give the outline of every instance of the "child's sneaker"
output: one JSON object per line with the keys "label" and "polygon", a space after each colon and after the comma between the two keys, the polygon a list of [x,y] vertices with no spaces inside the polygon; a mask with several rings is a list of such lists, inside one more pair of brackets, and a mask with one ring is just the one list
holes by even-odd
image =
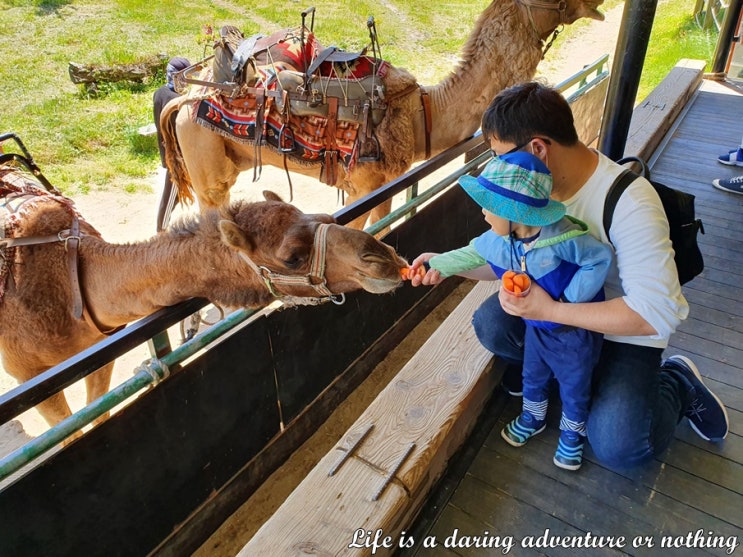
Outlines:
{"label": "child's sneaker", "polygon": [[519,416],[506,425],[506,427],[501,431],[501,435],[506,442],[515,447],[520,447],[524,445],[529,438],[542,432],[546,426],[546,420],[538,421],[529,411],[523,411]]}
{"label": "child's sneaker", "polygon": [[727,153],[719,156],[717,161],[723,164],[733,166],[743,166],[743,147],[738,147],[735,149],[731,150]]}
{"label": "child's sneaker", "polygon": [[562,430],[557,449],[553,459],[553,463],[560,468],[573,471],[578,470],[582,464],[582,457],[584,442],[584,438],[579,433],[572,431],[568,431]]}

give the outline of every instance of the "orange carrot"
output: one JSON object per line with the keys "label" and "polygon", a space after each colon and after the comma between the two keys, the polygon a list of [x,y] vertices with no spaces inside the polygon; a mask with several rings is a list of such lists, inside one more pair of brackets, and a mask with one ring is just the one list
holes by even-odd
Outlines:
{"label": "orange carrot", "polygon": [[422,278],[424,277],[427,271],[425,267],[421,265],[414,271],[412,267],[406,267],[400,269],[400,273],[402,280],[411,280],[416,275]]}
{"label": "orange carrot", "polygon": [[512,270],[509,270],[504,272],[501,278],[503,287],[510,292],[519,295],[528,290],[530,286],[530,278],[524,273],[518,273]]}

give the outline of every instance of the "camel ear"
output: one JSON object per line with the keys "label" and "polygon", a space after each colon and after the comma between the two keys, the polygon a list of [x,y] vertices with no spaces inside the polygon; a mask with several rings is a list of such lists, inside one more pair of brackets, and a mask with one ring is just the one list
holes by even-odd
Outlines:
{"label": "camel ear", "polygon": [[274,192],[270,190],[264,190],[263,193],[264,198],[268,201],[274,201],[283,202],[283,201],[279,195]]}
{"label": "camel ear", "polygon": [[244,233],[234,221],[223,219],[219,221],[219,228],[222,241],[229,246],[238,249],[245,251],[250,251],[254,248],[251,243]]}
{"label": "camel ear", "polygon": [[[598,10],[598,6],[603,3],[603,0],[600,1],[596,0],[582,0],[579,4],[576,10],[575,16],[571,23],[581,18],[591,18],[602,22],[605,18],[604,14]],[[572,19],[569,15],[568,19]]]}

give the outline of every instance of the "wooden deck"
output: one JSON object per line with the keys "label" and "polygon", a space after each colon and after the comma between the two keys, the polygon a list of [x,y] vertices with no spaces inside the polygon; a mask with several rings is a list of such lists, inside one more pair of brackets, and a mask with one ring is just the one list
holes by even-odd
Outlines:
{"label": "wooden deck", "polygon": [[[699,439],[683,419],[676,431],[676,439],[668,451],[652,463],[627,473],[618,474],[599,464],[588,447],[585,464],[578,473],[560,470],[551,463],[557,441],[559,415],[552,410],[546,432],[517,450],[500,439],[500,430],[520,409],[520,400],[500,394],[493,398],[464,448],[452,462],[415,524],[406,534],[415,540],[415,547],[398,551],[398,556],[545,555],[729,555],[733,544],[737,544],[734,554],[743,554],[743,348],[743,197],[716,190],[710,185],[713,179],[743,173],[743,168],[728,168],[716,162],[716,156],[740,142],[743,131],[743,94],[723,84],[705,81],[651,161],[652,175],[664,183],[695,194],[697,214],[703,220],[706,234],[699,238],[706,264],[705,272],[683,288],[691,307],[690,316],[675,334],[665,355],[683,354],[694,360],[710,386],[726,404],[730,419],[730,433],[725,441],[716,445]],[[558,547],[527,548],[530,539],[536,547],[547,535],[578,541],[603,539],[606,546],[581,549]],[[465,547],[466,536],[488,536],[493,547]],[[624,535],[623,548],[609,549],[610,540]],[[435,538],[436,548],[423,548],[424,541]],[[456,533],[457,547],[450,547]]]}

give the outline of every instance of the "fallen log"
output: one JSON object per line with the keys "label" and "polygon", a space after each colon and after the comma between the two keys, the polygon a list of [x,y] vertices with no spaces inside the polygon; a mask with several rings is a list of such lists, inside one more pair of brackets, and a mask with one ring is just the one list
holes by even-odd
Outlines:
{"label": "fallen log", "polygon": [[165,54],[158,54],[133,63],[108,65],[96,64],[81,64],[70,62],[68,67],[69,75],[74,84],[93,84],[103,82],[110,82],[129,81],[142,83],[146,78],[153,76],[159,71],[164,71],[169,57]]}

